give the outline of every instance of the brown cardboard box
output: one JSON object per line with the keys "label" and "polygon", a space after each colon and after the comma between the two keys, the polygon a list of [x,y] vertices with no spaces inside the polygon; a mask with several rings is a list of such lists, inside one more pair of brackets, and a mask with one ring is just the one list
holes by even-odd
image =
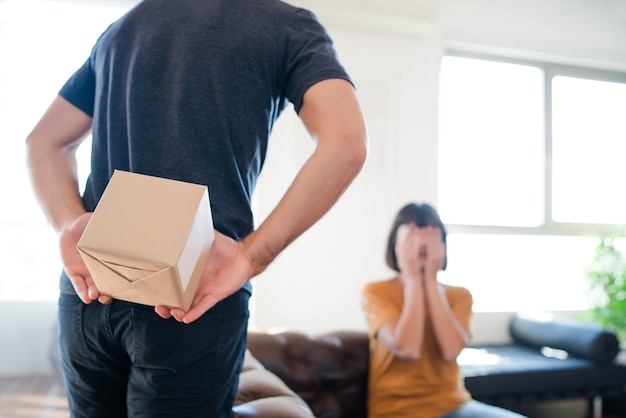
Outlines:
{"label": "brown cardboard box", "polygon": [[116,170],[113,175],[92,217],[77,246],[101,293],[119,299],[152,306],[163,305],[187,310],[191,304],[214,237],[213,227],[207,187],[189,183]]}

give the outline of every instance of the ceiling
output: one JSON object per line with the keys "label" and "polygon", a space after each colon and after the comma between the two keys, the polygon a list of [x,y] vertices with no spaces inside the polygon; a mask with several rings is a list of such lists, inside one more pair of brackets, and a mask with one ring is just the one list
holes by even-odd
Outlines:
{"label": "ceiling", "polygon": [[567,55],[586,57],[598,63],[615,62],[617,66],[609,64],[607,68],[624,68],[626,62],[626,0],[284,0],[292,4],[312,10],[326,23],[345,25],[368,30],[373,29],[416,35],[430,34],[434,32],[449,45],[458,44],[488,45],[498,48],[510,48],[516,50],[542,51]]}

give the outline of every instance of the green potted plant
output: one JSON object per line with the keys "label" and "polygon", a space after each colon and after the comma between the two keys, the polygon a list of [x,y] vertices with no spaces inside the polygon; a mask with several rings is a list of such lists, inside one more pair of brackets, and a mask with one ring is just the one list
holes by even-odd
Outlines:
{"label": "green potted plant", "polygon": [[595,247],[593,259],[587,269],[586,274],[589,284],[589,296],[591,304],[590,313],[593,318],[603,326],[617,335],[623,349],[626,345],[626,257],[615,245],[615,239],[606,237],[600,239],[600,243]]}

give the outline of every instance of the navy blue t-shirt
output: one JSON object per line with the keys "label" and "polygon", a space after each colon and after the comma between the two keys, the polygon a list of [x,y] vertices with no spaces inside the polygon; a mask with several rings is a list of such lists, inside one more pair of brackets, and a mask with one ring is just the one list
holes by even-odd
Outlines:
{"label": "navy blue t-shirt", "polygon": [[[265,159],[268,137],[276,119],[290,101],[299,112],[304,94],[314,83],[331,78],[350,79],[337,57],[330,37],[311,12],[274,0],[144,0],[104,31],[95,45],[89,58],[61,89],[60,95],[93,118],[91,170],[83,198],[87,211],[94,210],[114,170],[118,169],[205,185],[208,187],[214,224],[217,230],[235,239],[242,239],[253,230],[254,224],[250,204],[254,187]],[[72,291],[66,277],[62,291]]]}

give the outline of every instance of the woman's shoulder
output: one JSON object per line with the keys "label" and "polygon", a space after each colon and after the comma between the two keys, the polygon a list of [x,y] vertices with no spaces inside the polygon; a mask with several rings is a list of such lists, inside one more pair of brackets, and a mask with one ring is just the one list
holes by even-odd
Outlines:
{"label": "woman's shoulder", "polygon": [[395,277],[390,279],[386,279],[369,282],[364,285],[363,289],[363,293],[371,293],[384,292],[388,290],[386,289],[391,289],[395,288],[395,283],[394,285]]}
{"label": "woman's shoulder", "polygon": [[364,285],[361,296],[361,305],[366,310],[380,310],[382,306],[394,306],[401,302],[402,296],[394,283],[394,279],[388,279],[386,280],[373,281]]}
{"label": "woman's shoulder", "polygon": [[448,294],[448,298],[452,297],[457,298],[466,298],[471,299],[472,295],[468,288],[462,287],[463,286],[444,285],[444,286],[445,291],[447,296]]}

